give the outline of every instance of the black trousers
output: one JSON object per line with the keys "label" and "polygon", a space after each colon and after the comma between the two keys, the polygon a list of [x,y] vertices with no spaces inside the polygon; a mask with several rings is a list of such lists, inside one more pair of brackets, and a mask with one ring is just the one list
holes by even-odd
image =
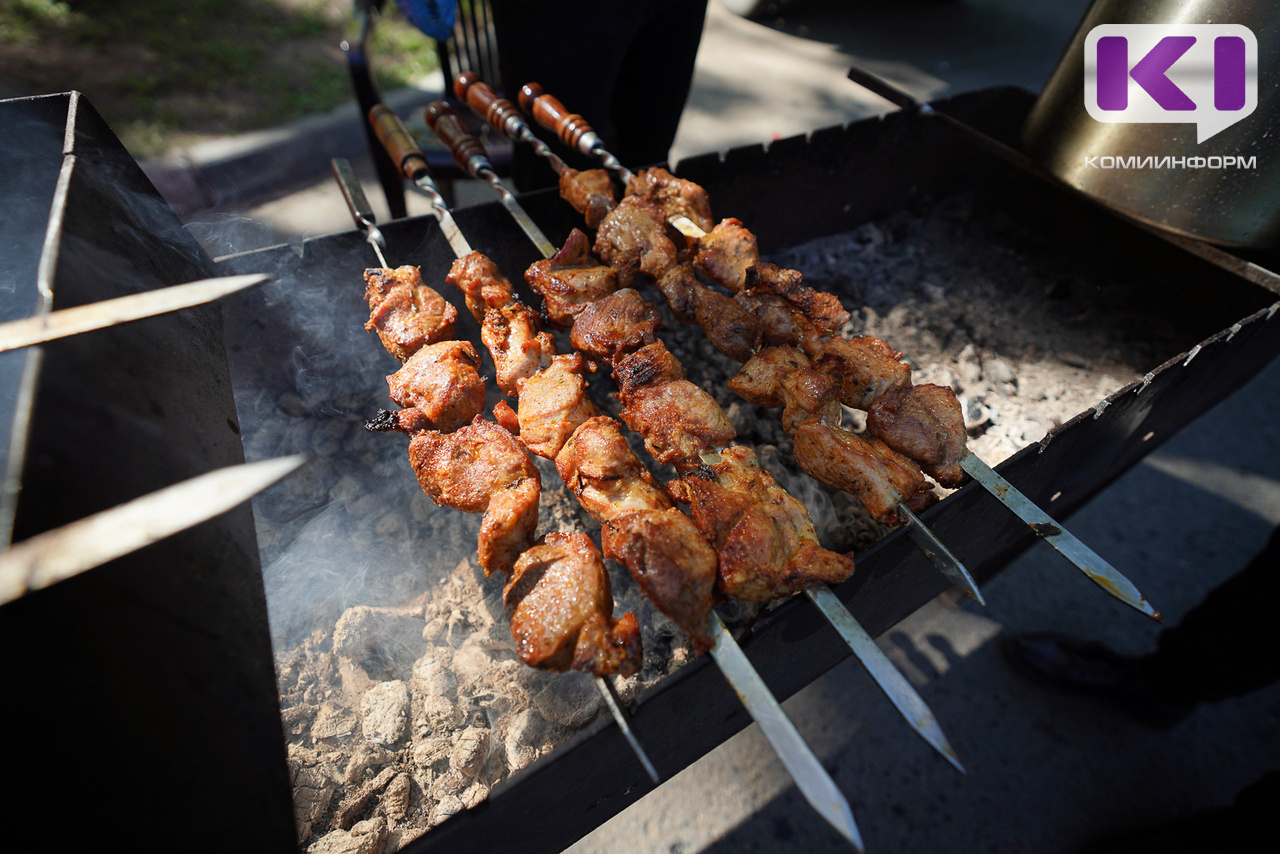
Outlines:
{"label": "black trousers", "polygon": [[[582,115],[603,139],[606,148],[629,168],[636,169],[666,162],[687,99],[706,12],[706,0],[491,0],[499,54],[502,93],[515,102],[521,85],[535,81],[570,111]],[[556,178],[549,166],[524,146],[516,146],[513,177],[520,190],[555,185]],[[598,168],[598,161],[568,154],[562,145],[552,146],[574,168]],[[550,143],[552,136],[538,131]]]}
{"label": "black trousers", "polygon": [[1210,702],[1247,693],[1280,680],[1280,637],[1275,624],[1275,607],[1280,598],[1280,528],[1274,530],[1265,546],[1241,571],[1213,590],[1175,626],[1160,633],[1157,651],[1144,659],[1148,684],[1155,695],[1170,703]]}

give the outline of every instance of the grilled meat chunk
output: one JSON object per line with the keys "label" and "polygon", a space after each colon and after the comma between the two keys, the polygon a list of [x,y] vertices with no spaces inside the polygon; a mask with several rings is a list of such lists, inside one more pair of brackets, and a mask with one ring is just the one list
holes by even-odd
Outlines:
{"label": "grilled meat chunk", "polygon": [[865,437],[813,420],[800,424],[794,435],[794,454],[799,465],[809,474],[823,483],[856,496],[875,519],[890,526],[901,523],[896,507],[900,501],[915,511],[923,510],[937,501],[931,487],[914,463],[891,449],[879,439]]}
{"label": "grilled meat chunk", "polygon": [[426,420],[420,428],[451,432],[468,423],[483,410],[485,399],[484,383],[478,372],[480,360],[472,344],[464,341],[447,341],[424,346],[411,356],[396,373],[387,377],[391,398],[402,407],[413,407]]}
{"label": "grilled meat chunk", "polygon": [[370,319],[365,325],[366,331],[377,332],[387,351],[403,363],[423,346],[445,340],[452,336],[458,311],[434,290],[423,283],[417,267],[403,266],[398,268],[370,268],[365,271],[366,290],[365,297],[370,307]]}
{"label": "grilled meat chunk", "polygon": [[639,671],[641,660],[641,639],[635,613],[628,612],[615,622],[611,586],[600,552],[585,533],[550,533],[520,556],[503,591],[504,604],[510,616],[510,625],[520,659],[533,667],[555,671],[575,669],[603,676],[615,673],[628,677]]}
{"label": "grilled meat chunk", "polygon": [[823,343],[814,360],[818,369],[840,379],[842,387],[842,401],[848,406],[865,410],[892,388],[909,388],[911,384],[911,368],[901,361],[900,355],[880,339],[868,337],[848,339],[837,337]]}
{"label": "grilled meat chunk", "polygon": [[530,378],[519,380],[519,436],[531,453],[553,460],[576,429],[587,420],[600,413],[588,396],[583,374],[587,361],[577,353],[569,355],[558,355],[551,362],[549,367]]}
{"label": "grilled meat chunk", "polygon": [[527,284],[545,300],[545,311],[549,320],[558,327],[568,327],[579,313],[592,303],[618,290],[619,284],[618,273],[614,268],[599,264],[590,254],[589,240],[582,231],[574,229],[563,247],[551,258],[535,262],[525,273]]}
{"label": "grilled meat chunk", "polygon": [[804,284],[802,275],[797,271],[779,267],[765,261],[752,267],[746,273],[746,287],[754,289],[767,289],[780,296],[796,309],[823,334],[835,332],[849,320],[849,315],[834,294],[818,292]]}
{"label": "grilled meat chunk", "polygon": [[698,270],[712,281],[734,293],[745,289],[748,278],[748,271],[759,263],[759,252],[756,237],[735,218],[728,218],[723,220],[698,241],[697,250],[694,263]]}
{"label": "grilled meat chunk", "polygon": [[643,197],[655,203],[668,219],[675,216],[685,216],[699,226],[703,231],[711,231],[713,221],[708,193],[699,184],[678,178],[665,169],[654,167],[633,175],[626,188],[626,195]]}
{"label": "grilled meat chunk", "polygon": [[734,301],[749,315],[753,317],[760,331],[762,343],[767,346],[784,346],[797,347],[809,355],[816,355],[823,343],[823,334],[798,308],[768,287],[752,287],[735,294]]}
{"label": "grilled meat chunk", "polygon": [[553,337],[540,330],[537,314],[516,299],[513,287],[490,259],[478,252],[474,252],[454,262],[446,280],[464,293],[468,307],[481,325],[481,338],[494,360],[498,386],[509,396],[518,392],[518,380],[530,377],[549,364],[556,351]]}
{"label": "grilled meat chunk", "polygon": [[[615,371],[620,387],[618,398],[623,403],[622,418],[631,429],[643,437],[647,451],[660,463],[670,463],[683,470],[697,464],[701,454],[714,451],[732,442],[736,433],[723,410],[708,393],[682,377],[683,369],[659,341],[616,361]],[[671,376],[677,369],[680,376]]]}
{"label": "grilled meat chunk", "polygon": [[680,499],[689,503],[695,524],[711,542],[719,556],[718,582],[723,593],[749,601],[765,601],[794,593],[816,583],[838,583],[847,579],[855,569],[853,559],[822,548],[804,505],[777,485],[769,474],[760,469],[753,450],[735,444],[681,478],[672,488]]}
{"label": "grilled meat chunk", "polygon": [[656,279],[677,262],[676,246],[667,235],[665,217],[661,208],[642,196],[631,195],[624,198],[601,222],[597,231],[594,247],[595,254],[607,264],[618,269],[622,286],[629,285],[638,270]]}
{"label": "grilled meat chunk", "polygon": [[787,347],[769,347],[761,350],[746,363],[736,376],[728,382],[728,387],[745,400],[764,407],[785,407],[782,419],[784,430],[789,435],[793,435],[797,425],[814,418],[838,428],[842,416],[838,394],[839,386],[835,379],[813,369],[812,364],[798,349]]}
{"label": "grilled meat chunk", "polygon": [[495,571],[509,572],[519,554],[530,545],[537,522],[540,475],[524,446],[504,428],[477,416],[470,424],[452,433],[425,431],[413,433],[409,448],[410,462],[424,491],[437,503],[470,513],[484,513],[478,547],[480,562],[487,575]]}
{"label": "grilled meat chunk", "polygon": [[659,318],[636,290],[625,288],[588,305],[576,318],[570,334],[571,343],[574,348],[588,355],[611,363],[618,354],[628,352],[654,341]]}
{"label": "grilled meat chunk", "polygon": [[628,445],[616,420],[602,416],[590,419],[577,430],[555,459],[557,471],[588,513],[602,525],[602,541],[605,556],[623,563],[652,602],[690,636],[696,648],[703,652],[711,646],[708,621],[713,602],[717,556],[690,519],[678,510]]}
{"label": "grilled meat chunk", "polygon": [[959,464],[966,449],[966,430],[961,406],[951,388],[932,384],[921,384],[908,387],[893,387],[871,404],[867,411],[867,431],[885,442],[888,446],[918,462],[922,468],[942,486],[954,488],[964,484],[965,475]]}
{"label": "grilled meat chunk", "polygon": [[613,184],[606,169],[577,170],[567,169],[559,175],[559,189],[561,197],[584,216],[588,228],[595,229],[608,212],[616,206]]}
{"label": "grilled meat chunk", "polygon": [[746,362],[761,345],[761,328],[757,319],[731,298],[708,287],[697,280],[690,264],[681,264],[671,269],[658,281],[657,286],[675,317],[683,323],[695,323],[701,327],[717,350],[740,362]]}

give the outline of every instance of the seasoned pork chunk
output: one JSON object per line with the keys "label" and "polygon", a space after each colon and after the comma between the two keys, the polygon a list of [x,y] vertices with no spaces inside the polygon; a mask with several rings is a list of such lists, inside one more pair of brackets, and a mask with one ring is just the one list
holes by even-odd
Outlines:
{"label": "seasoned pork chunk", "polygon": [[422,428],[451,432],[468,423],[483,410],[485,399],[484,383],[478,372],[480,360],[472,344],[464,341],[448,341],[424,346],[412,355],[396,373],[387,377],[391,399],[404,408],[414,407],[426,419]]}
{"label": "seasoned pork chunk", "polygon": [[606,169],[579,170],[567,169],[559,175],[559,188],[561,197],[584,216],[587,228],[596,229],[604,216],[616,206],[613,185]]}
{"label": "seasoned pork chunk", "polygon": [[733,293],[743,290],[746,285],[749,270],[759,264],[759,252],[755,236],[736,219],[730,218],[723,220],[698,241],[694,264],[702,274]]}
{"label": "seasoned pork chunk", "polygon": [[477,417],[472,423],[450,434],[428,431],[413,433],[409,448],[410,462],[424,491],[437,503],[470,513],[484,513],[478,546],[479,560],[487,575],[495,571],[509,572],[519,554],[531,544],[537,521],[540,475],[524,446],[506,430],[496,424]]}
{"label": "seasoned pork chunk", "polygon": [[918,468],[911,460],[895,452],[878,439],[865,437],[814,420],[800,424],[794,435],[794,451],[797,462],[806,472],[821,482],[856,496],[876,520],[893,526],[902,522],[896,508],[901,501],[915,511],[923,510],[938,500]]}
{"label": "seasoned pork chunk", "polygon": [[677,248],[667,236],[665,215],[657,205],[641,196],[627,196],[604,219],[597,230],[594,251],[605,263],[618,269],[621,285],[629,284],[637,270],[657,279],[676,263]]}
{"label": "seasoned pork chunk", "polygon": [[417,267],[403,266],[395,269],[371,268],[365,271],[366,290],[365,296],[370,308],[370,320],[364,325],[367,331],[377,333],[388,352],[403,362],[424,345],[446,340],[452,336],[458,311],[434,290],[423,283]]}
{"label": "seasoned pork chunk", "polygon": [[549,320],[558,327],[566,327],[572,324],[575,316],[592,303],[618,290],[619,284],[618,273],[614,268],[602,265],[590,255],[590,244],[585,234],[574,228],[565,244],[555,256],[534,263],[525,273],[526,282],[545,301],[545,311]]}
{"label": "seasoned pork chunk", "polygon": [[921,384],[905,388],[895,386],[868,407],[867,430],[894,449],[918,462],[922,468],[942,486],[954,488],[964,484],[965,475],[959,463],[966,449],[966,430],[961,406],[951,388],[932,384]]}
{"label": "seasoned pork chunk", "polygon": [[694,182],[678,178],[665,169],[654,167],[635,174],[627,185],[626,196],[641,196],[655,203],[668,219],[675,216],[685,216],[699,226],[703,231],[711,231],[713,221],[708,194],[702,187]]}
{"label": "seasoned pork chunk", "polygon": [[520,556],[502,593],[519,657],[528,665],[554,671],[573,669],[601,675],[618,674],[629,677],[639,671],[641,660],[641,639],[635,614],[629,612],[615,622],[610,582],[599,550],[585,533],[550,533]]}

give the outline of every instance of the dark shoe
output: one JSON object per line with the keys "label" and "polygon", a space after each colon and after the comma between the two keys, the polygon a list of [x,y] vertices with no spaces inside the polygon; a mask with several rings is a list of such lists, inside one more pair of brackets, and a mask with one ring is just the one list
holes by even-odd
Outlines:
{"label": "dark shoe", "polygon": [[1189,715],[1195,704],[1170,704],[1153,697],[1146,684],[1141,659],[1119,654],[1102,644],[1053,633],[1035,633],[1005,638],[1001,644],[1004,653],[1017,668],[1037,678],[1067,689],[1107,701],[1145,725],[1161,729],[1170,727]]}

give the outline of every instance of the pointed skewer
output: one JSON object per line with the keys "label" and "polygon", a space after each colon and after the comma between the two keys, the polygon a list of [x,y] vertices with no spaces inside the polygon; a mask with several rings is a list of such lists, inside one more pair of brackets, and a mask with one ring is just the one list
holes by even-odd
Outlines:
{"label": "pointed skewer", "polygon": [[[383,268],[388,266],[379,245],[385,245],[383,237],[374,224],[363,190],[349,163],[344,160],[335,159],[332,163],[334,176],[342,191],[357,227],[365,232]],[[603,676],[595,675],[594,679],[609,711],[630,747],[647,774],[655,785],[661,782],[659,774],[632,730],[624,710],[612,685]],[[459,244],[453,247],[459,258],[472,252],[460,232],[453,225]],[[436,212],[438,221],[444,226],[445,218],[452,225],[453,221],[437,190],[434,197],[440,199],[440,210]],[[430,184],[431,179],[428,173],[420,178]],[[425,171],[425,157],[418,152],[420,158]],[[411,139],[401,125],[405,138]],[[460,246],[466,246],[465,251],[460,251]],[[379,131],[380,139],[384,131]]]}
{"label": "pointed skewer", "polygon": [[[821,593],[812,588],[805,591],[809,598],[837,631],[876,682],[915,730],[950,762],[963,772],[959,761],[923,700],[878,648],[844,605],[827,587],[821,587]],[[920,547],[928,557],[946,573],[945,558],[949,558],[963,579],[968,579],[969,588],[961,587],[982,603],[981,597],[968,574],[946,547],[938,541],[903,503],[898,508],[913,524],[913,528],[925,533],[913,536],[913,542],[920,546],[919,536],[925,538],[928,545]],[[436,128],[441,124],[446,110],[456,123],[447,104],[437,102],[428,107],[429,116],[433,110],[438,114]],[[483,158],[483,150],[474,137],[466,136],[481,153],[468,156],[467,163],[474,163]],[[544,235],[541,242],[549,247],[542,250],[545,257],[551,257],[557,252]],[[485,85],[474,81],[469,91],[475,91]],[[442,136],[442,140],[452,147],[456,143]],[[463,161],[455,154],[455,160]]]}
{"label": "pointed skewer", "polygon": [[[967,472],[1011,511],[1028,523],[1032,530],[1109,593],[1142,613],[1159,620],[1159,614],[1131,582],[1059,524],[1015,490],[984,462],[967,450],[961,464]],[[594,134],[587,135],[581,128],[589,128],[581,117],[570,113],[556,100],[543,92],[537,84],[530,84],[521,90],[520,105],[545,127],[559,135],[562,140],[587,154],[599,157],[607,168],[617,172],[624,182],[630,181],[631,173],[621,168],[616,158],[603,149],[603,145]],[[673,217],[669,222],[686,236],[701,237],[702,230],[686,217]],[[959,586],[978,599],[976,585],[971,591],[963,581]],[[954,582],[963,577],[944,569]],[[908,95],[897,93],[903,98],[913,101]],[[582,140],[590,140],[590,145],[585,145]]]}
{"label": "pointed skewer", "polygon": [[1106,592],[1122,602],[1161,623],[1163,617],[1128,579],[1031,501],[973,453],[966,450],[960,461],[960,466],[1027,524],[1039,536]]}
{"label": "pointed skewer", "polygon": [[294,471],[305,459],[301,456],[291,456],[223,468],[198,476],[18,542],[0,555],[0,605],[67,579],[166,538],[227,511]]}
{"label": "pointed skewer", "polygon": [[[714,643],[710,651],[725,678],[740,698],[751,717],[758,723],[784,765],[792,775],[801,791],[823,818],[862,852],[861,838],[846,800],[812,751],[796,731],[779,704],[713,611],[711,617]],[[625,735],[631,736],[630,727],[619,723]],[[439,211],[438,220],[449,215],[447,209]],[[609,704],[611,710],[622,710],[614,704]],[[459,252],[455,251],[461,257],[471,251]],[[632,741],[633,746],[639,751],[638,742]],[[424,180],[430,182],[429,174]]]}
{"label": "pointed skewer", "polygon": [[0,353],[89,331],[149,317],[209,302],[270,280],[271,276],[263,274],[246,274],[200,280],[60,310],[45,314],[0,324]]}

